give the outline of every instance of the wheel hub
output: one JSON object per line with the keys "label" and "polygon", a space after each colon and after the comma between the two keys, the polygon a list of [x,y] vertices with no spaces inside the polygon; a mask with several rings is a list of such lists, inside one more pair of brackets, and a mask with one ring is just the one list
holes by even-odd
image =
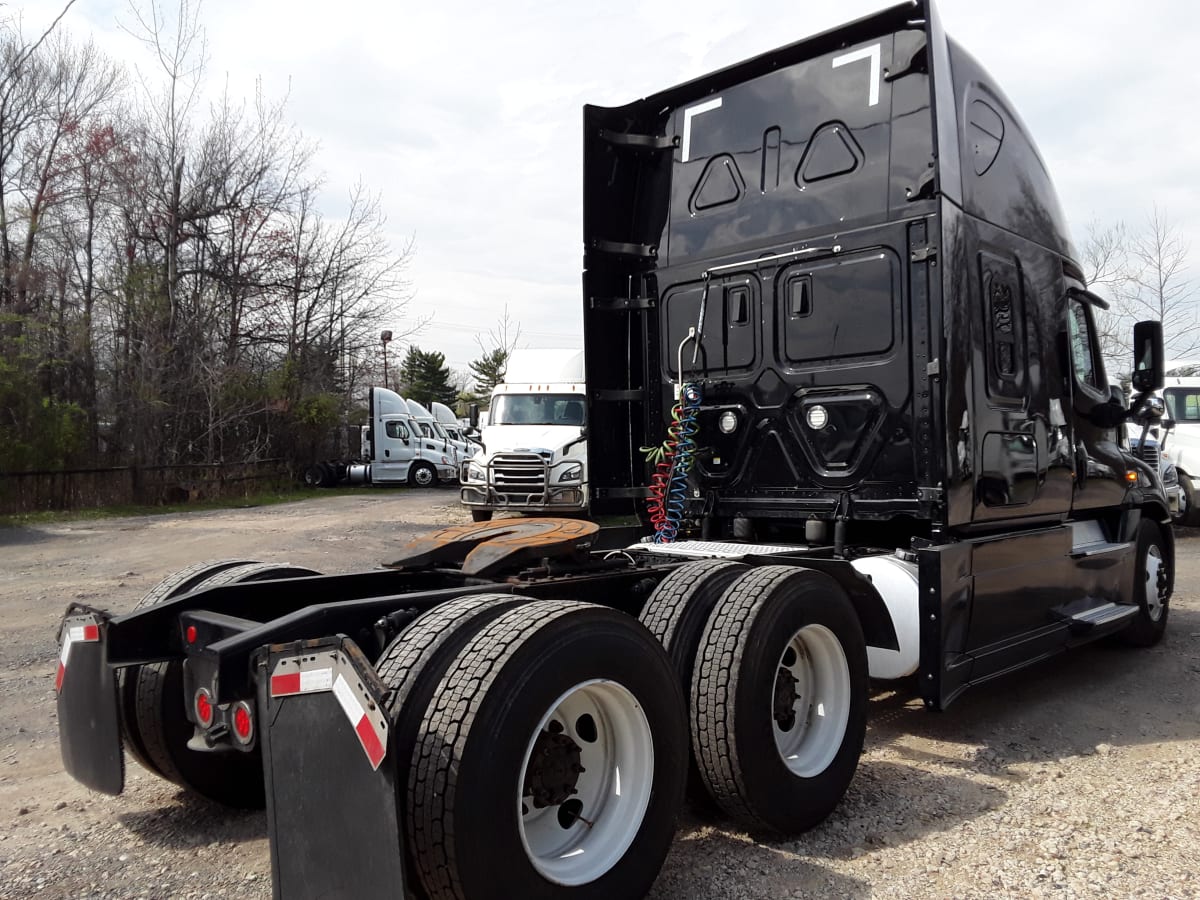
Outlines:
{"label": "wheel hub", "polygon": [[780,667],[778,671],[775,683],[773,702],[773,716],[779,728],[784,731],[789,731],[796,725],[796,713],[795,708],[798,697],[796,686],[798,682],[795,676],[786,668]]}
{"label": "wheel hub", "polygon": [[523,797],[531,797],[534,808],[543,808],[562,804],[571,796],[576,794],[579,777],[585,770],[581,763],[581,747],[569,736],[563,733],[561,724],[552,721],[547,728],[541,731],[535,740],[523,784]]}

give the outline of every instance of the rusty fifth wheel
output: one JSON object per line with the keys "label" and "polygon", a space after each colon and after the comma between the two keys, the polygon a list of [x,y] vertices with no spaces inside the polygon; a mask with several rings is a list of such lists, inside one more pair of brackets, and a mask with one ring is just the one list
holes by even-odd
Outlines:
{"label": "rusty fifth wheel", "polygon": [[426,713],[409,780],[409,800],[414,821],[413,849],[421,882],[431,900],[467,897],[475,899],[541,896],[599,898],[643,896],[652,884],[671,841],[686,774],[686,738],[683,699],[669,660],[659,644],[633,619],[604,608],[574,602],[533,601],[505,613],[475,635],[446,672]]}

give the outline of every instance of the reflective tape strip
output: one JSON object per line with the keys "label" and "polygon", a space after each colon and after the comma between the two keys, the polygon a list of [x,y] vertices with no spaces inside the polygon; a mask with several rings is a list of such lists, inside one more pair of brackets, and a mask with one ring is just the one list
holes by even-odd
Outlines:
{"label": "reflective tape strip", "polygon": [[358,699],[343,676],[339,673],[333,685],[333,692],[355,731],[373,769],[377,770],[385,755],[384,744]]}
{"label": "reflective tape strip", "polygon": [[333,684],[333,670],[329,668],[292,672],[281,675],[273,675],[270,683],[271,695],[275,697],[332,690]]}
{"label": "reflective tape strip", "polygon": [[63,630],[64,637],[57,668],[55,690],[59,692],[63,681],[72,645],[77,642],[99,642],[99,626],[93,623],[69,626]]}

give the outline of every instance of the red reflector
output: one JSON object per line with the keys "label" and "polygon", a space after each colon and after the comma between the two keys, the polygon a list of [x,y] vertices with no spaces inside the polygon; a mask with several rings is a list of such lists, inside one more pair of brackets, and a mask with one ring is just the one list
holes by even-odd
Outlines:
{"label": "red reflector", "polygon": [[197,636],[197,628],[193,625],[189,625],[186,630],[185,634],[187,643],[192,644],[196,642]]}
{"label": "red reflector", "polygon": [[252,723],[249,711],[243,706],[239,706],[236,710],[234,717],[234,727],[238,736],[244,740],[248,740],[251,734]]}
{"label": "red reflector", "polygon": [[301,689],[300,673],[296,672],[283,675],[277,675],[272,677],[271,682],[271,692],[272,696],[278,696],[299,693]]}
{"label": "red reflector", "polygon": [[212,723],[213,715],[213,709],[207,693],[203,688],[197,692],[195,703],[195,709],[199,723],[206,726]]}
{"label": "red reflector", "polygon": [[65,672],[65,667],[60,660],[57,669],[56,682],[55,691],[61,690],[62,685]]}
{"label": "red reflector", "polygon": [[368,718],[364,715],[354,727],[362,746],[373,768],[377,769],[385,754],[384,747],[372,727]]}
{"label": "red reflector", "polygon": [[83,640],[89,642],[94,642],[99,640],[99,629],[97,625],[84,625]]}

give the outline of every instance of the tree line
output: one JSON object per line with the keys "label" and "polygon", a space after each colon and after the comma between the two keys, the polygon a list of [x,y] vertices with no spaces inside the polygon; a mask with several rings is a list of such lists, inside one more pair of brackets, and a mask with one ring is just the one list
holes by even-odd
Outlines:
{"label": "tree line", "polygon": [[204,47],[198,9],[184,0],[174,15],[155,5],[131,8],[125,27],[147,50],[135,72],[55,28],[30,36],[0,9],[0,472],[79,465],[238,461],[280,456],[309,457],[370,383],[378,383],[380,325],[401,320],[411,290],[404,273],[412,248],[390,246],[378,196],[360,184],[335,220],[317,208],[322,179],[313,170],[314,146],[286,119],[284,101],[255,96],[202,102]]}

